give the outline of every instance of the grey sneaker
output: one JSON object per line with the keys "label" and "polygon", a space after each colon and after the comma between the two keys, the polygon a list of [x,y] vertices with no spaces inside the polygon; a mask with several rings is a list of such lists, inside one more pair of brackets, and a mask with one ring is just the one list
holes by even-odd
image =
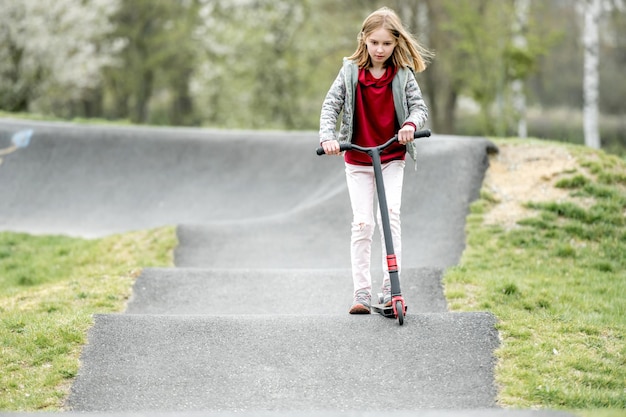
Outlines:
{"label": "grey sneaker", "polygon": [[383,283],[382,292],[383,290],[382,297],[382,304],[387,307],[391,306],[391,299],[392,301],[391,292],[391,286],[389,281],[387,281]]}
{"label": "grey sneaker", "polygon": [[386,307],[387,307],[391,306],[392,302],[392,300],[391,293],[389,292],[385,294],[384,293],[382,304]]}
{"label": "grey sneaker", "polygon": [[370,314],[370,304],[371,296],[368,292],[364,291],[358,291],[355,293],[353,305],[349,311],[350,314]]}

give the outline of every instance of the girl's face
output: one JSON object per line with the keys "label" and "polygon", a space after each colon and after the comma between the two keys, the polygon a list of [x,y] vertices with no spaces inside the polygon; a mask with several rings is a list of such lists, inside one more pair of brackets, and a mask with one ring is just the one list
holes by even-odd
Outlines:
{"label": "girl's face", "polygon": [[391,56],[396,45],[395,39],[388,30],[381,27],[370,34],[366,39],[366,45],[368,53],[374,65],[384,64]]}

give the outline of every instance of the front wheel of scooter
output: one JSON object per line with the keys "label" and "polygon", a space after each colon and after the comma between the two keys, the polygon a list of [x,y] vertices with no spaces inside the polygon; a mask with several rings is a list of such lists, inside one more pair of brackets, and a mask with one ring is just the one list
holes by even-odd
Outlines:
{"label": "front wheel of scooter", "polygon": [[395,305],[397,313],[397,317],[398,319],[399,325],[403,325],[404,321],[404,310],[403,303],[400,301],[396,301],[396,305]]}

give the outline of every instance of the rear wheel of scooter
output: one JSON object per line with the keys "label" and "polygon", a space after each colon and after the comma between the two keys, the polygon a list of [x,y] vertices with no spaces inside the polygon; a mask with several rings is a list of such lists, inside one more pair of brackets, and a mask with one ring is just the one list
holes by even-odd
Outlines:
{"label": "rear wheel of scooter", "polygon": [[404,319],[404,312],[403,303],[400,301],[396,301],[396,308],[399,325],[403,325]]}

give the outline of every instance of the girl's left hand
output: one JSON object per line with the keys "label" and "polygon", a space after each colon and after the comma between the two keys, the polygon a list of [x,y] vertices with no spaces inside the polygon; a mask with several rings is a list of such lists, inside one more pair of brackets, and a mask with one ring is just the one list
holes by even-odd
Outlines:
{"label": "girl's left hand", "polygon": [[415,129],[412,125],[408,124],[404,126],[398,131],[398,142],[403,145],[405,145],[410,142],[414,141],[414,135]]}

